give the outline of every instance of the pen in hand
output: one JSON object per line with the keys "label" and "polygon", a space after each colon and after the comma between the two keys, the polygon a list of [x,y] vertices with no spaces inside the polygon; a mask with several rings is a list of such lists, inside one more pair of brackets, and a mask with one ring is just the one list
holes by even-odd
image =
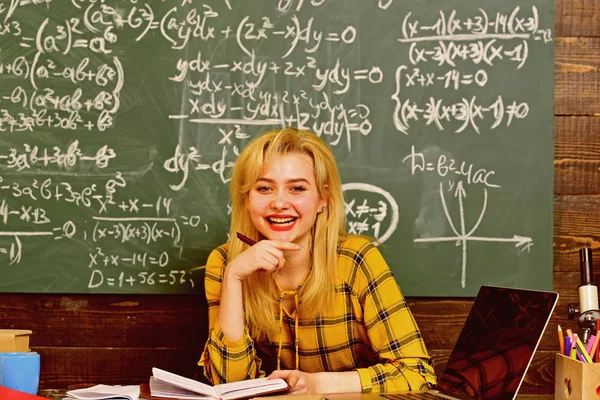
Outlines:
{"label": "pen in hand", "polygon": [[238,238],[239,239],[243,242],[251,246],[257,243],[253,240],[242,234],[238,232],[236,234]]}
{"label": "pen in hand", "polygon": [[[251,246],[257,243],[256,241],[238,232],[236,232],[236,236],[243,242]],[[285,261],[288,262],[288,260],[284,258]]]}

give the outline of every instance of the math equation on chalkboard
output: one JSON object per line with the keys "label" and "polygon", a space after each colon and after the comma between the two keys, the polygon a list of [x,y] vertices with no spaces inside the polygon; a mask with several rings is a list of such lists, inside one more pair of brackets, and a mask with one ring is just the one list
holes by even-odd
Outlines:
{"label": "math equation on chalkboard", "polygon": [[261,132],[289,126],[313,131],[327,142],[336,155],[342,177],[348,233],[375,238],[405,296],[473,296],[482,284],[551,289],[552,285],[554,2],[550,0],[472,0],[407,2],[399,0],[279,0],[260,2],[233,0],[69,0],[0,0],[0,292],[135,293],[202,293],[205,261],[214,248],[227,241],[231,210],[228,187],[232,167],[242,148]]}

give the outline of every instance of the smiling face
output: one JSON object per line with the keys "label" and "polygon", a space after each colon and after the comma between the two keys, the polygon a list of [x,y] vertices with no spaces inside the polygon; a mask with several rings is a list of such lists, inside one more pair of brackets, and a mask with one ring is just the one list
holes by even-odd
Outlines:
{"label": "smiling face", "polygon": [[307,154],[299,153],[273,156],[266,165],[248,194],[246,205],[253,223],[259,232],[266,238],[291,242],[307,247],[310,242],[311,229],[321,208],[327,205],[326,200],[321,198],[315,182],[312,159]]}

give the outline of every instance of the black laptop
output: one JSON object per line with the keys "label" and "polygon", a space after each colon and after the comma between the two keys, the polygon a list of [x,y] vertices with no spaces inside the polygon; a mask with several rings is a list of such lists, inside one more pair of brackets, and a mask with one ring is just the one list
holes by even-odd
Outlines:
{"label": "black laptop", "polygon": [[442,375],[438,379],[438,385],[434,390],[388,394],[328,395],[328,399],[406,399],[514,399],[516,396],[558,300],[558,293],[547,291],[531,290],[489,286],[482,286],[479,291]]}

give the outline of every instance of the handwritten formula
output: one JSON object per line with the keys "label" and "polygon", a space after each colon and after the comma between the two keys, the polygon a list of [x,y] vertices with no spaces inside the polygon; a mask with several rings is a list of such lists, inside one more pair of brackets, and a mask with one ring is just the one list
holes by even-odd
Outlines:
{"label": "handwritten formula", "polygon": [[[545,215],[520,212],[535,206],[551,212],[552,169],[525,168],[552,160],[552,103],[535,91],[552,88],[551,68],[540,70],[541,62],[553,63],[552,1],[542,0],[501,4],[484,0],[476,7],[457,4],[452,9],[428,0],[416,9],[402,1],[279,0],[265,4],[228,0],[159,2],[147,0],[0,0],[0,233],[0,290],[108,293],[124,292],[194,293],[202,290],[203,265],[211,249],[226,241],[230,211],[227,184],[240,150],[260,132],[290,125],[318,133],[336,152],[343,180],[349,233],[372,236],[385,246],[386,258],[406,293],[443,295],[438,286],[421,283],[405,266],[415,265],[419,275],[446,268],[439,274],[452,284],[446,294],[469,295],[475,292],[487,267],[478,262],[480,252],[492,249],[520,265],[547,259],[548,245],[544,239]],[[515,268],[514,279],[540,280]],[[540,184],[541,189],[523,187],[522,177]],[[549,203],[538,202],[549,187]]]}

